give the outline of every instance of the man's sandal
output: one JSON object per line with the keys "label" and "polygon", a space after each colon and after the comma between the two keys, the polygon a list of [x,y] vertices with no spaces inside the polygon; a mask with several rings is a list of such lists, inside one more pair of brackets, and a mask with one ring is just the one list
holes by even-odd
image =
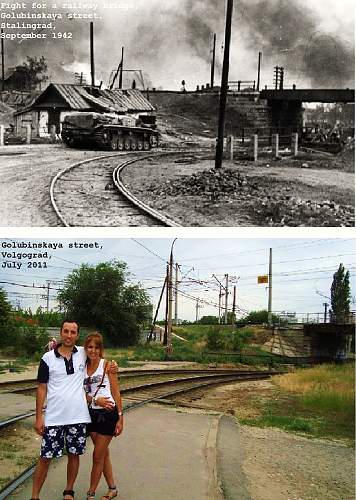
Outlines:
{"label": "man's sandal", "polygon": [[[63,500],[74,500],[74,491],[72,490],[64,490],[63,493]],[[70,497],[72,498],[65,498],[67,497],[71,496]]]}
{"label": "man's sandal", "polygon": [[118,493],[117,487],[115,486],[113,487],[109,487],[109,490],[107,494],[101,497],[101,500],[109,500],[114,498],[117,497]]}

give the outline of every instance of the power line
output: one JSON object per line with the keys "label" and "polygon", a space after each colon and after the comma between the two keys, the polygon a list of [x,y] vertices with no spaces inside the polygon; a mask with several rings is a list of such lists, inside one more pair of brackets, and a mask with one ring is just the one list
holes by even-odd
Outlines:
{"label": "power line", "polygon": [[147,247],[137,240],[133,238],[130,239],[142,247],[147,251],[161,260],[166,263],[167,263],[167,259],[165,259]]}

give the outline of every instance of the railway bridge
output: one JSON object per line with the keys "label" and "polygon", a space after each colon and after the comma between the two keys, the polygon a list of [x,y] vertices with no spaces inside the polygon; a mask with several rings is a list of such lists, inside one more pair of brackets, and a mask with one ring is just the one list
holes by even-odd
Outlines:
{"label": "railway bridge", "polygon": [[260,92],[260,99],[267,101],[268,108],[270,108],[272,127],[286,127],[299,128],[303,126],[303,103],[355,103],[355,89],[294,89],[272,90],[265,89]]}

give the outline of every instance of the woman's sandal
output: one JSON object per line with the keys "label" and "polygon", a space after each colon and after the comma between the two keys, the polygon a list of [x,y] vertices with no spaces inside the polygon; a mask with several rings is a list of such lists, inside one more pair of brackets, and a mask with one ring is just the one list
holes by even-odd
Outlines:
{"label": "woman's sandal", "polygon": [[113,487],[109,487],[109,490],[107,494],[101,497],[101,500],[109,500],[114,498],[117,497],[118,493],[117,487],[115,486]]}
{"label": "woman's sandal", "polygon": [[87,492],[87,500],[94,499],[95,499],[95,492]]}
{"label": "woman's sandal", "polygon": [[[72,490],[64,490],[63,493],[63,500],[74,500],[74,491]],[[72,498],[68,499],[70,498],[64,498],[69,496]]]}

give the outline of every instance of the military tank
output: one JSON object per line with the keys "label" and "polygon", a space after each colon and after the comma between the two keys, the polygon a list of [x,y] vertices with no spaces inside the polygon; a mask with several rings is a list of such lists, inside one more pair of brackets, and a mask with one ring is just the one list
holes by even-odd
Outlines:
{"label": "military tank", "polygon": [[119,115],[107,113],[85,112],[79,112],[67,115],[63,122],[61,136],[65,144],[71,147],[90,145],[95,145],[101,148],[115,151],[118,150],[147,150],[158,147],[159,137],[159,133],[156,129],[156,117],[151,115],[141,115],[137,118],[129,115]]}

